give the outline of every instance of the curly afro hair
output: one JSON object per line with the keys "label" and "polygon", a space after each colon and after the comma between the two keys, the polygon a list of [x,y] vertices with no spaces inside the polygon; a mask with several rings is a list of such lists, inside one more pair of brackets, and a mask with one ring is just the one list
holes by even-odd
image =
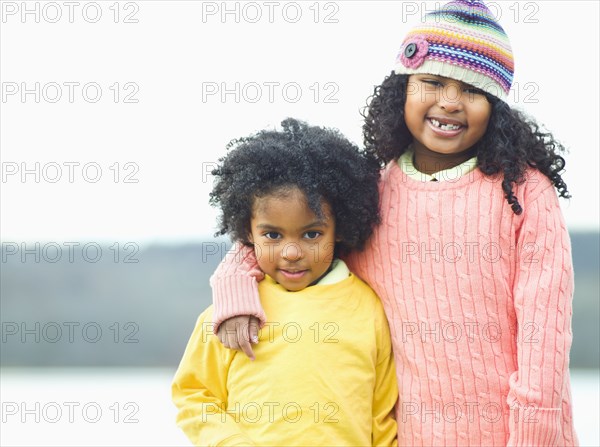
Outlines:
{"label": "curly afro hair", "polygon": [[215,181],[210,197],[210,204],[221,208],[218,230],[215,236],[227,234],[234,240],[249,245],[250,224],[255,198],[263,197],[291,187],[296,187],[305,194],[308,206],[317,216],[322,217],[322,200],[329,204],[336,222],[336,238],[340,240],[336,246],[336,255],[353,250],[361,250],[380,220],[378,183],[379,177],[379,163],[373,155],[360,150],[335,130],[311,126],[289,117],[281,123],[282,131],[264,130],[248,137],[231,141],[228,145],[228,154],[219,160],[219,167],[212,171]]}
{"label": "curly afro hair", "polygon": [[[492,110],[486,133],[474,146],[478,166],[485,175],[503,174],[502,187],[506,198],[514,213],[521,214],[523,210],[513,192],[513,185],[525,182],[525,172],[528,166],[534,167],[549,178],[563,199],[571,197],[560,174],[564,170],[565,160],[559,153],[564,153],[564,147],[549,133],[542,132],[539,125],[531,118],[519,111],[511,108],[503,101],[487,93],[486,97],[492,106]],[[363,132],[366,151],[376,157],[382,166],[402,155],[413,139],[404,121],[404,109],[409,75],[398,75],[392,72],[374,91],[362,113],[365,120]]]}

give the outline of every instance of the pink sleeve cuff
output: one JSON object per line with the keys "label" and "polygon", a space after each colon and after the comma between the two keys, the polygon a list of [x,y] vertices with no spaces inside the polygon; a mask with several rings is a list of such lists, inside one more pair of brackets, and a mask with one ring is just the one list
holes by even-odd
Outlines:
{"label": "pink sleeve cuff", "polygon": [[256,278],[249,276],[233,275],[220,278],[214,278],[211,282],[213,293],[214,312],[213,321],[215,324],[215,334],[222,322],[230,318],[243,315],[254,316],[258,318],[260,322],[260,328],[262,328],[266,322],[266,316],[259,299]]}
{"label": "pink sleeve cuff", "polygon": [[510,409],[509,431],[510,435],[508,443],[508,446],[559,446],[559,440],[563,440],[562,431],[562,413],[560,409],[550,408],[537,408],[533,406],[524,407],[520,406],[516,406]]}

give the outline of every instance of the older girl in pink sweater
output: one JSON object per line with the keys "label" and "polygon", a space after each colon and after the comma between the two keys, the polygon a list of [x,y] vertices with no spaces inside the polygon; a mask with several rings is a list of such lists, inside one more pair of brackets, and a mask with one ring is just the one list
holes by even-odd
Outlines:
{"label": "older girl in pink sweater", "polygon": [[[396,411],[399,445],[546,446],[578,445],[573,428],[568,364],[572,337],[571,325],[573,278],[570,241],[554,188],[561,197],[570,197],[560,173],[563,169],[562,147],[531,120],[504,103],[513,79],[513,58],[508,38],[487,7],[480,1],[456,0],[425,16],[423,23],[409,32],[402,45],[394,72],[377,87],[366,111],[364,131],[366,148],[378,157],[384,167],[380,182],[382,222],[364,250],[345,259],[351,271],[366,281],[380,296],[390,324],[400,395]],[[236,256],[227,256],[212,278],[216,324],[222,323],[219,334],[225,346],[242,349],[252,357],[250,341],[267,318],[262,311],[256,285],[263,277],[251,248],[235,246]]]}

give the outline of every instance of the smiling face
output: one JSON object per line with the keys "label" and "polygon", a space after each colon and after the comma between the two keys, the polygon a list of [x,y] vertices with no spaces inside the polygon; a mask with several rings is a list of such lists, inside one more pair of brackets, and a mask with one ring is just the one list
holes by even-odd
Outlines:
{"label": "smiling face", "polygon": [[414,144],[415,153],[428,151],[447,155],[460,153],[469,149],[485,134],[490,117],[492,107],[483,93],[479,90],[467,84],[451,79],[439,76],[426,74],[419,74],[409,76],[405,109],[405,122],[414,139]]}
{"label": "smiling face", "polygon": [[335,244],[335,221],[329,205],[324,203],[322,207],[324,219],[318,218],[308,205],[304,193],[295,187],[286,189],[280,189],[273,193],[263,197],[255,198],[253,205],[249,239],[254,244],[259,268],[289,291],[300,291],[322,277],[327,271],[333,260]]}

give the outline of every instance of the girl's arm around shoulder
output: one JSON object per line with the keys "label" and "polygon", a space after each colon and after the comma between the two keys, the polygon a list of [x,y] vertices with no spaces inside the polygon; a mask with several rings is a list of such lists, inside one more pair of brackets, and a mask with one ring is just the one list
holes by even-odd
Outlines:
{"label": "girl's arm around shoulder", "polygon": [[259,300],[257,283],[264,278],[264,274],[260,269],[253,249],[240,243],[236,243],[225,256],[210,279],[210,283],[213,291],[214,314],[213,318],[217,331],[220,324],[226,319],[240,315],[253,315],[259,319],[262,327],[267,320]]}
{"label": "girl's arm around shoulder", "polygon": [[[210,279],[213,295],[214,314],[213,319],[215,331],[223,344],[229,348],[242,350],[249,358],[254,359],[254,355],[251,345],[251,340],[256,344],[259,327],[263,327],[266,322],[266,316],[259,297],[258,288],[258,282],[264,279],[264,273],[260,270],[256,257],[255,250],[238,242],[231,249],[223,259]],[[360,272],[364,272],[361,256],[358,252],[357,254],[345,257]]]}

